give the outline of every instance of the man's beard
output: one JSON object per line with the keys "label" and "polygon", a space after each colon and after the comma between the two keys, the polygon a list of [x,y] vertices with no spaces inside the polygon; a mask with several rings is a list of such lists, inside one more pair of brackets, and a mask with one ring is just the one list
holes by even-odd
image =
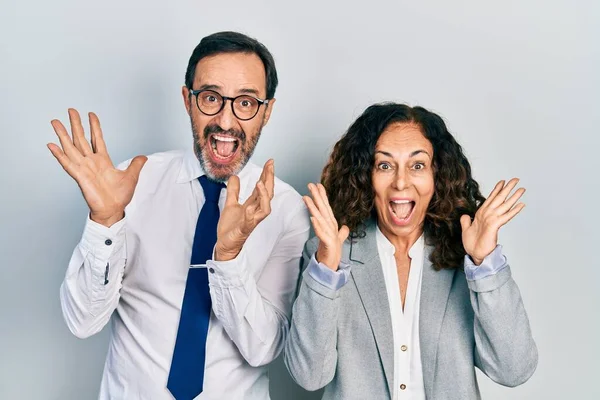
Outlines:
{"label": "man's beard", "polygon": [[[216,124],[208,125],[204,128],[203,135],[203,144],[200,143],[200,136],[197,128],[192,118],[190,118],[194,142],[194,152],[205,174],[212,180],[220,182],[226,182],[230,176],[238,174],[245,166],[252,156],[261,134],[262,128],[262,124],[258,130],[252,139],[248,139],[246,133],[242,130],[231,129],[226,131]],[[212,134],[219,134],[228,135],[239,140],[239,149],[235,159],[229,165],[222,165],[213,163],[208,152],[212,152],[209,136]]]}

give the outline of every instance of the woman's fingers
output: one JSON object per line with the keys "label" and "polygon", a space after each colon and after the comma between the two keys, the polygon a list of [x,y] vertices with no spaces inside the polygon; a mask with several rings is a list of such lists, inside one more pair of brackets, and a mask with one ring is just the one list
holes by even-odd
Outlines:
{"label": "woman's fingers", "polygon": [[319,193],[320,193],[325,205],[327,213],[328,214],[331,221],[337,226],[337,221],[334,214],[328,199],[325,187],[320,183],[318,183],[317,186]]}
{"label": "woman's fingers", "polygon": [[499,226],[500,227],[504,225],[514,218],[517,214],[521,212],[525,207],[525,203],[518,203],[511,209],[507,212],[502,215],[498,218]]}
{"label": "woman's fingers", "polygon": [[303,199],[312,217],[318,218],[319,220],[323,219],[321,212],[315,204],[312,198],[308,196],[303,196]]}
{"label": "woman's fingers", "polygon": [[503,204],[519,181],[519,178],[514,178],[509,181],[495,197],[491,202],[489,206],[490,209],[496,209]]}
{"label": "woman's fingers", "polygon": [[350,233],[350,232],[349,228],[345,225],[343,225],[340,229],[338,233],[338,240],[342,243],[347,239]]}
{"label": "woman's fingers", "polygon": [[335,219],[333,219],[333,214],[328,211],[328,206],[326,198],[323,197],[318,187],[314,183],[309,183],[308,187],[315,205],[319,210],[322,217],[326,222],[332,226],[336,225],[335,224]]}
{"label": "woman's fingers", "polygon": [[311,216],[310,219],[313,226],[313,228],[317,237],[322,241],[327,237],[326,234],[323,229],[320,220],[316,218]]}
{"label": "woman's fingers", "polygon": [[513,208],[513,207],[521,197],[522,197],[526,190],[524,188],[520,188],[512,194],[505,202],[499,205],[496,209],[497,215],[500,216],[504,214]]}
{"label": "woman's fingers", "polygon": [[481,204],[480,210],[482,209],[486,209],[491,203],[499,192],[501,191],[504,186],[505,181],[503,180],[502,180],[497,183],[492,191],[482,205]]}

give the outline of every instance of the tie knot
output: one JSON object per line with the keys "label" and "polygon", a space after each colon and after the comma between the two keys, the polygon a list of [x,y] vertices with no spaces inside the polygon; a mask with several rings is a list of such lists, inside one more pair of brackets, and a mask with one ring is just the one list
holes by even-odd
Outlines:
{"label": "tie knot", "polygon": [[199,179],[201,185],[207,202],[211,202],[218,203],[219,198],[221,190],[225,187],[224,183],[214,181],[209,179],[207,176],[203,175]]}

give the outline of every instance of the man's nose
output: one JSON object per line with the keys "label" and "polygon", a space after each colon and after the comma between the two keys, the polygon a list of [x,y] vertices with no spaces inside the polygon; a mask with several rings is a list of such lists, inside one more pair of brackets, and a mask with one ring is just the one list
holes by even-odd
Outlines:
{"label": "man's nose", "polygon": [[232,108],[232,100],[228,99],[225,99],[223,108],[215,117],[215,122],[225,131],[235,128],[238,123],[237,119],[233,113]]}

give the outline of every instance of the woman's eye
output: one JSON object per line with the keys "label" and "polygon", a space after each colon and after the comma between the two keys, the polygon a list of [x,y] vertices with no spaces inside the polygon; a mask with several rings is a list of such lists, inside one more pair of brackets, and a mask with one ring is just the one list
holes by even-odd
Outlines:
{"label": "woman's eye", "polygon": [[425,165],[422,163],[416,163],[413,167],[413,169],[417,170],[421,170],[425,168]]}
{"label": "woman's eye", "polygon": [[378,163],[378,168],[382,170],[387,170],[391,169],[390,165],[387,163],[380,163],[379,165]]}

